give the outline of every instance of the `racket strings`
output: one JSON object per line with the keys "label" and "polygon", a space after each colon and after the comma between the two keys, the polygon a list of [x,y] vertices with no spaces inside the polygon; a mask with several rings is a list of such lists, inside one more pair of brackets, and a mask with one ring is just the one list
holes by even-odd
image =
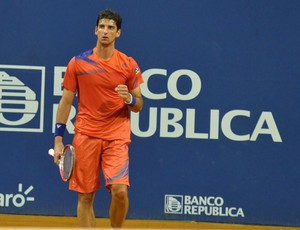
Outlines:
{"label": "racket strings", "polygon": [[72,174],[72,171],[74,163],[74,157],[73,150],[71,148],[67,148],[65,152],[62,157],[63,158],[61,162],[62,162],[63,170],[63,177],[67,180],[69,180]]}

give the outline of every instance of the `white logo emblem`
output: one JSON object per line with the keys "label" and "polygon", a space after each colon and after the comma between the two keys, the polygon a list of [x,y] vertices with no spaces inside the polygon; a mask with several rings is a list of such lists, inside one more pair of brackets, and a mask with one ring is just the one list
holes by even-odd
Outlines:
{"label": "white logo emblem", "polygon": [[179,195],[165,195],[165,213],[176,214],[182,214],[183,212],[183,196]]}
{"label": "white logo emblem", "polygon": [[18,131],[43,132],[44,99],[45,71],[45,67],[27,66],[18,66],[0,65],[0,131]]}
{"label": "white logo emblem", "polygon": [[0,207],[9,207],[12,203],[15,207],[19,208],[24,206],[26,202],[32,202],[34,201],[34,197],[30,197],[28,196],[29,194],[34,188],[32,185],[27,188],[24,192],[24,194],[22,194],[23,190],[23,185],[20,183],[18,186],[18,194],[1,194],[0,192]]}

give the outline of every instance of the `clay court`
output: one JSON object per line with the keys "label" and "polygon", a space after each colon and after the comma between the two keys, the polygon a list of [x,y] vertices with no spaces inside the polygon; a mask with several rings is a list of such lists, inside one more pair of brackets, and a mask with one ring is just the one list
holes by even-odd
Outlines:
{"label": "clay court", "polygon": [[[247,225],[233,224],[204,223],[195,222],[175,221],[144,220],[127,220],[124,225],[124,228],[131,229],[195,229],[216,229],[257,230],[299,230],[299,227],[292,227],[270,226]],[[76,228],[77,226],[76,217],[69,217],[47,216],[40,216],[18,215],[12,215],[0,214],[0,229],[34,228],[44,228],[57,229]],[[104,228],[110,228],[109,221],[108,219],[97,218],[96,222],[97,228],[103,229]]]}

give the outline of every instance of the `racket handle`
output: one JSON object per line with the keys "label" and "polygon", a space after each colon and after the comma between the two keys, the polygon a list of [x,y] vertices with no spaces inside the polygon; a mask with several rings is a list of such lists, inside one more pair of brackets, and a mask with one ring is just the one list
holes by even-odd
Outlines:
{"label": "racket handle", "polygon": [[49,155],[54,156],[54,149],[49,149],[48,152]]}

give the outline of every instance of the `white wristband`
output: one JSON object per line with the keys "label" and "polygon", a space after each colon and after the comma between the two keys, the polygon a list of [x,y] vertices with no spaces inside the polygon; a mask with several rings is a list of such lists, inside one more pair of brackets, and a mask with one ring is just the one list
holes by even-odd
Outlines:
{"label": "white wristband", "polygon": [[131,93],[129,93],[130,97],[130,101],[128,104],[125,100],[125,104],[126,104],[132,107],[136,104],[136,98],[134,96],[133,97]]}
{"label": "white wristband", "polygon": [[125,101],[125,104],[128,104],[128,105],[132,103],[133,97],[131,93],[129,93],[130,97],[130,102],[128,103]]}

